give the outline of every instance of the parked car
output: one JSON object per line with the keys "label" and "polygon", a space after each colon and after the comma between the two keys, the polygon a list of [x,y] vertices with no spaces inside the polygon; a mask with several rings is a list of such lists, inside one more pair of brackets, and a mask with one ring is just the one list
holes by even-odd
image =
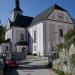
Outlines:
{"label": "parked car", "polygon": [[18,69],[18,65],[16,61],[17,60],[8,60],[4,61],[4,63],[5,69]]}

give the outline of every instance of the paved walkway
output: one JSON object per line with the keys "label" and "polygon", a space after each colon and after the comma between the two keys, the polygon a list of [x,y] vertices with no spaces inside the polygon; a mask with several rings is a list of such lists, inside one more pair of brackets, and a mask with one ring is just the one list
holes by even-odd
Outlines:
{"label": "paved walkway", "polygon": [[17,71],[19,75],[58,75],[54,73],[54,72],[49,69],[48,69],[47,65],[48,61],[48,58],[46,57],[41,57],[37,58],[39,57],[28,56],[27,59],[28,60],[21,61],[20,64],[21,64],[19,69]]}
{"label": "paved walkway", "polygon": [[34,58],[29,57],[28,56],[26,60],[21,61],[17,62],[19,63],[19,69],[15,71],[15,70],[9,72],[7,75],[58,75],[56,74],[52,71],[49,69],[48,69],[47,65],[48,61],[46,57],[42,58],[44,57],[38,57],[40,58],[36,57],[32,57]]}

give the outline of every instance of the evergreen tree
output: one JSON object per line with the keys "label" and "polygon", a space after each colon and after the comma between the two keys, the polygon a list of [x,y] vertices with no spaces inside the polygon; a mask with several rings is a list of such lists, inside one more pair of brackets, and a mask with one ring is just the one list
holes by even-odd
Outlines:
{"label": "evergreen tree", "polygon": [[4,28],[1,24],[0,29],[0,42],[1,44],[4,40],[5,32],[4,33]]}

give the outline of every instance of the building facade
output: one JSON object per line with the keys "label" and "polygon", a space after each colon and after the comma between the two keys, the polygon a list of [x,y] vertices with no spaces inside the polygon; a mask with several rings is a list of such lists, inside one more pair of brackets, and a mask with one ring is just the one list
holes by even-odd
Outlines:
{"label": "building facade", "polygon": [[39,55],[45,55],[43,54],[48,55],[49,55],[53,53],[54,51],[55,53],[55,46],[60,43],[63,42],[64,42],[64,36],[68,30],[73,29],[73,23],[71,18],[68,12],[69,11],[67,11],[59,6],[55,4],[56,5],[54,5],[50,8],[49,8],[34,18],[32,22],[30,27],[28,27],[28,30],[30,34],[29,42],[29,46],[32,51],[31,52],[39,54],[37,55],[41,54]]}
{"label": "building facade", "polygon": [[6,49],[4,49],[3,48],[4,52],[9,51],[9,53],[33,53],[31,54],[37,53],[35,54],[43,56],[45,55],[49,55],[53,53],[54,51],[55,53],[55,46],[59,43],[64,42],[64,36],[67,31],[71,29],[73,29],[73,23],[71,17],[68,12],[68,11],[64,9],[57,5],[56,4],[51,7],[50,7],[46,10],[37,16],[33,18],[33,17],[28,16],[24,16],[23,13],[22,9],[21,9],[19,4],[19,0],[15,0],[15,7],[12,12],[11,15],[11,16],[8,20],[6,28],[5,40],[2,44],[2,47]]}

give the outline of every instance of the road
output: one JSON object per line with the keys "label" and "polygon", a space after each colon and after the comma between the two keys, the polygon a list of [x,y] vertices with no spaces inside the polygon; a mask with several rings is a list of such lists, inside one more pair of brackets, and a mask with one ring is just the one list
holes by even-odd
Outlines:
{"label": "road", "polygon": [[8,71],[6,75],[58,75],[56,74],[52,71],[49,69],[47,65],[48,61],[46,57],[38,57],[40,58],[36,57],[33,57],[31,58],[32,57],[25,59],[27,60],[18,61],[19,65],[19,69],[18,70],[14,70]]}

